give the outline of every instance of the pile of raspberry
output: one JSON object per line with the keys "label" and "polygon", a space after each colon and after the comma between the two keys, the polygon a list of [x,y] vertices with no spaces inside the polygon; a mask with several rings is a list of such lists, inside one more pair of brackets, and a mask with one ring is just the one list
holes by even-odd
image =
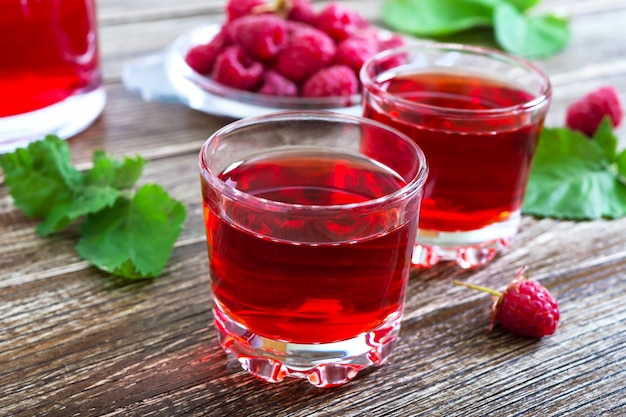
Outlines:
{"label": "pile of raspberry", "polygon": [[371,26],[365,18],[337,3],[330,3],[317,13],[310,0],[277,0],[272,5],[263,0],[229,0],[226,6],[226,20],[215,37],[206,43],[194,46],[186,54],[185,61],[195,71],[229,87],[268,95],[310,97],[349,96],[359,93],[358,73],[365,60],[382,50],[403,45],[403,40],[399,35],[383,32]]}

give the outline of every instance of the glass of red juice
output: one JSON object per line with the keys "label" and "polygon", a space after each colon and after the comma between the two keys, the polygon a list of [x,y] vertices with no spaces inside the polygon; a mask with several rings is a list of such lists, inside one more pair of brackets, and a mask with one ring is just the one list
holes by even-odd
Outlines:
{"label": "glass of red juice", "polygon": [[424,191],[414,262],[419,267],[429,267],[441,261],[454,261],[463,268],[474,268],[486,264],[499,252],[511,245],[520,223],[522,204],[532,161],[551,97],[551,88],[548,77],[530,62],[498,51],[480,47],[437,43],[426,43],[380,53],[365,63],[360,74],[363,90],[363,115],[398,129],[414,140],[426,155],[430,172]]}
{"label": "glass of red juice", "polygon": [[221,346],[241,363],[244,369],[266,381],[277,382],[287,376],[303,378],[320,387],[336,386],[352,380],[362,368],[380,365],[387,359],[398,336],[427,167],[423,153],[408,137],[389,127],[372,120],[329,112],[282,112],[233,122],[211,135],[198,155],[213,299],[213,313]]}
{"label": "glass of red juice", "polygon": [[55,134],[65,139],[80,132],[92,123],[102,111],[106,101],[99,64],[95,0],[2,0],[0,4],[0,88],[2,95],[0,102],[0,153],[12,151],[48,134]]}

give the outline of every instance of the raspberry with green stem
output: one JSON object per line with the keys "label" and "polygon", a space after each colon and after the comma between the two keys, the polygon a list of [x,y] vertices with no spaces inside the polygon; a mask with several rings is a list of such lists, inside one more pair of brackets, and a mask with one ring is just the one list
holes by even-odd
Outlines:
{"label": "raspberry with green stem", "polygon": [[557,301],[539,282],[527,279],[525,274],[528,267],[524,266],[518,272],[505,291],[501,292],[485,287],[461,282],[454,280],[453,284],[489,293],[493,296],[493,302],[491,308],[491,320],[490,331],[498,323],[506,330],[521,337],[539,338],[553,334],[556,330],[560,319],[560,314]]}

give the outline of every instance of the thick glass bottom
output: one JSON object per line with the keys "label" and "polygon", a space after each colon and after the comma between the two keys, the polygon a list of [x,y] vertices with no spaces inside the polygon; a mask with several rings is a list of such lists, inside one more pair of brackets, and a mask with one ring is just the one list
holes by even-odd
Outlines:
{"label": "thick glass bottom", "polygon": [[370,366],[380,366],[387,360],[399,335],[401,318],[401,312],[397,312],[389,316],[383,324],[372,330],[358,335],[351,339],[331,343],[305,344],[292,343],[260,336],[231,318],[220,308],[218,303],[214,303],[213,311],[218,332],[219,343],[229,355],[237,359],[245,370],[266,381],[276,383],[287,377],[303,378],[317,387],[331,387],[343,384],[355,378],[359,371]]}
{"label": "thick glass bottom", "polygon": [[19,115],[7,117],[0,117],[0,153],[11,152],[18,148],[27,146],[30,142],[42,139],[47,135],[53,134],[66,139],[79,133],[88,127],[102,113],[106,100],[106,95],[104,87],[100,87],[90,92],[70,97],[49,107]]}
{"label": "thick glass bottom", "polygon": [[518,211],[506,220],[478,230],[453,232],[440,232],[428,230],[418,230],[412,264],[418,267],[429,268],[443,261],[454,261],[461,267],[465,269],[473,269],[484,265],[490,261],[500,252],[510,247],[518,230],[522,214]]}

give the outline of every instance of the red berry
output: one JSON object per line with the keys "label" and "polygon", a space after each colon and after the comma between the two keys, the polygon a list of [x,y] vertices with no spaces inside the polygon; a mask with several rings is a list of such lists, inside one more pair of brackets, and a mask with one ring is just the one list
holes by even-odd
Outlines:
{"label": "red berry", "polygon": [[611,119],[613,127],[617,127],[621,123],[623,112],[617,91],[612,87],[602,87],[586,95],[579,100],[571,104],[567,110],[566,120],[566,124],[570,129],[579,131],[592,138],[605,115]]}
{"label": "red berry", "polygon": [[369,26],[368,22],[356,12],[348,9],[337,3],[331,3],[320,11],[315,21],[315,26],[326,33],[333,38],[336,42],[340,42],[359,30]]}
{"label": "red berry", "polygon": [[288,20],[286,21],[287,33],[288,37],[290,37],[295,33],[302,30],[306,30],[311,29],[311,25],[298,21]]}
{"label": "red berry", "polygon": [[193,47],[188,51],[185,57],[185,62],[193,69],[197,72],[204,75],[211,73],[216,59],[218,55],[224,47],[228,45],[229,41],[224,28],[207,43],[205,44],[200,44]]}
{"label": "red berry", "polygon": [[351,37],[341,42],[337,47],[337,50],[335,58],[335,64],[344,65],[350,67],[357,75],[364,62],[378,52],[377,45],[373,41],[366,38]]}
{"label": "red berry", "polygon": [[560,317],[558,303],[546,289],[539,282],[526,279],[525,275],[526,267],[522,267],[503,294],[487,288],[468,284],[455,281],[455,284],[487,292],[494,296],[494,301],[491,308],[491,329],[497,324],[501,325],[504,329],[519,336],[531,338],[539,338],[553,334],[557,328]]}
{"label": "red berry", "polygon": [[344,65],[335,65],[320,69],[305,81],[302,91],[302,95],[306,97],[348,96],[356,94],[358,90],[358,79],[352,70],[348,67]]}
{"label": "red berry", "polygon": [[381,51],[398,47],[404,46],[405,44],[404,38],[400,34],[394,33],[387,33],[381,34],[381,32],[377,32],[377,36],[379,41],[379,48]]}
{"label": "red berry", "polygon": [[295,21],[303,22],[308,24],[313,25],[316,17],[316,14],[312,3],[308,0],[291,0],[291,7],[288,12],[287,19]]}
{"label": "red berry", "polygon": [[229,22],[244,16],[251,14],[256,7],[262,6],[266,5],[264,0],[229,0],[225,7],[227,18]]}
{"label": "red berry", "polygon": [[277,72],[289,79],[297,83],[302,82],[313,73],[331,63],[336,53],[336,48],[335,44],[331,38],[323,32],[311,27],[303,27],[293,30],[286,44],[281,51],[277,55],[275,68]]}
{"label": "red berry", "polygon": [[232,40],[239,45],[251,56],[260,60],[268,61],[275,57],[275,56],[285,43],[287,39],[287,26],[285,20],[273,14],[260,14],[244,16],[229,24],[228,32]]}
{"label": "red berry", "polygon": [[261,63],[252,60],[239,45],[233,45],[224,49],[218,56],[216,60],[212,75],[214,80],[219,83],[232,87],[245,90],[254,90],[262,81],[264,69]]}
{"label": "red berry", "polygon": [[264,94],[278,96],[298,96],[298,88],[296,84],[274,71],[269,70],[265,73],[264,82],[258,92]]}

